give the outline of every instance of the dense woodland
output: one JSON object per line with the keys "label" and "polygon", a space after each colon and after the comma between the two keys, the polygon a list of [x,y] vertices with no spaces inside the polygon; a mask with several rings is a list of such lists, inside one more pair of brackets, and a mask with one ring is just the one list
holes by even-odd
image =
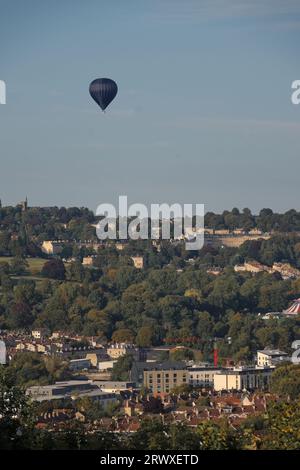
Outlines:
{"label": "dense woodland", "polygon": [[[2,207],[0,202],[0,230],[1,234],[0,253],[9,246],[8,235],[12,233],[17,233],[21,235],[23,243],[27,240],[29,245],[29,240],[34,239],[38,241],[56,239],[71,240],[81,240],[96,239],[95,229],[89,224],[94,224],[98,221],[93,212],[86,208],[44,207],[28,207],[25,212],[21,206],[12,206]],[[205,215],[205,227],[216,229],[226,229],[230,230],[241,229],[248,231],[252,229],[257,229],[263,232],[276,232],[280,233],[293,232],[300,232],[300,213],[293,209],[281,214],[275,213],[270,209],[266,208],[261,210],[258,215],[251,214],[250,209],[246,208],[240,211],[236,207],[230,211],[225,211],[221,214],[216,214],[208,211]]]}
{"label": "dense woodland", "polygon": [[[268,209],[262,210],[258,216],[254,216],[246,209],[241,213],[236,209],[221,215],[206,214],[207,224],[222,227],[246,226],[247,221],[264,230],[275,230],[270,240],[248,241],[238,248],[214,248],[207,246],[196,252],[186,251],[183,242],[162,241],[160,251],[149,241],[131,241],[123,251],[117,251],[113,243],[99,250],[93,268],[82,266],[82,257],[91,253],[90,249],[78,247],[74,240],[92,238],[95,230],[90,224],[96,221],[93,214],[86,209],[30,208],[25,212],[18,208],[0,208],[0,290],[0,329],[29,329],[33,327],[48,327],[51,331],[59,329],[90,336],[97,336],[106,341],[133,341],[142,348],[155,345],[180,343],[198,350],[204,359],[210,359],[212,337],[220,338],[220,357],[231,357],[236,360],[252,360],[255,350],[269,346],[289,351],[291,342],[299,337],[300,321],[296,319],[275,319],[266,321],[256,314],[260,312],[280,311],[288,306],[290,301],[300,295],[300,280],[282,280],[279,274],[260,273],[255,275],[235,272],[233,266],[246,260],[256,260],[271,266],[274,261],[286,261],[300,268],[300,237],[294,232],[300,228],[300,214],[293,210],[279,216]],[[49,260],[41,253],[39,244],[43,239],[64,238],[69,240],[60,256]],[[44,256],[46,261],[37,276],[31,276],[27,256]],[[144,256],[145,268],[141,270],[134,267],[130,256],[138,254]],[[218,266],[224,268],[219,276],[208,274],[206,269],[211,266]],[[71,255],[75,261],[67,264],[61,261]],[[278,228],[285,229],[287,233],[277,233]],[[233,338],[230,345],[226,340],[227,336]],[[11,237],[11,233],[17,233],[19,237]],[[11,256],[7,262],[5,255]]]}

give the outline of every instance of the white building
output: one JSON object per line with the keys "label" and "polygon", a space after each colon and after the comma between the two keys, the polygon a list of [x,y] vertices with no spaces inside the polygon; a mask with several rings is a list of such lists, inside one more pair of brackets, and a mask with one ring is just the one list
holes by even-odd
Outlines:
{"label": "white building", "polygon": [[109,361],[99,361],[98,363],[98,367],[99,371],[103,372],[106,371],[113,369],[114,364],[118,361],[116,360],[111,360]]}
{"label": "white building", "polygon": [[5,341],[0,340],[0,365],[5,365],[6,363],[7,358],[6,355],[6,346],[4,342]]}
{"label": "white building", "polygon": [[213,387],[215,374],[222,371],[223,370],[222,368],[218,368],[201,366],[193,366],[187,370],[189,370],[189,383],[194,387],[202,387],[204,388]]}
{"label": "white building", "polygon": [[94,256],[89,256],[83,257],[82,264],[82,265],[87,266],[94,266],[94,263],[96,259],[96,256],[92,255]]}
{"label": "white building", "polygon": [[83,381],[69,380],[71,381],[57,382],[53,385],[37,386],[32,386],[26,390],[26,394],[31,397],[32,400],[40,402],[44,401],[62,399],[70,398],[74,400],[81,398],[86,397],[99,401],[105,409],[110,403],[115,403],[117,399],[115,394],[102,391],[96,384],[91,381]]}
{"label": "white building", "polygon": [[129,343],[115,343],[110,345],[107,349],[107,355],[111,357],[113,359],[118,359],[118,358],[127,354],[131,354],[132,355],[136,358],[138,358],[139,354],[139,350],[133,344]]}
{"label": "white building", "polygon": [[287,353],[279,350],[277,349],[272,350],[270,349],[265,349],[263,350],[257,351],[257,365],[260,366],[270,366],[282,361],[288,361],[289,357]]}
{"label": "white building", "polygon": [[138,269],[143,269],[144,265],[144,260],[142,256],[132,256],[131,258],[134,264],[134,267]]}
{"label": "white building", "polygon": [[63,246],[62,242],[58,241],[49,241],[49,240],[43,242],[41,248],[42,252],[48,255],[53,255],[61,253]]}
{"label": "white building", "polygon": [[130,390],[136,387],[134,382],[116,381],[99,381],[97,380],[93,382],[100,388],[104,391],[110,393],[119,393],[122,391]]}
{"label": "white building", "polygon": [[274,366],[264,367],[256,366],[252,367],[246,366],[236,367],[232,369],[228,369],[218,372],[214,376],[214,391],[220,391],[225,390],[229,391],[234,390],[268,390],[270,382],[271,375],[275,368]]}
{"label": "white building", "polygon": [[50,333],[48,329],[46,328],[37,328],[39,329],[32,330],[31,335],[36,339],[41,339],[45,337],[49,336]]}

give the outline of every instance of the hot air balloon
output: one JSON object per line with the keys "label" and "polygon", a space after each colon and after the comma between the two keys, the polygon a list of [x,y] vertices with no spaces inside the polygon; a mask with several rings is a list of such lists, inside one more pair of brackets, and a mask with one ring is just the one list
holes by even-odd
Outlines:
{"label": "hot air balloon", "polygon": [[104,111],[107,107],[110,104],[117,94],[118,90],[117,84],[112,80],[108,78],[100,78],[94,80],[90,83],[89,90],[91,96],[100,107]]}

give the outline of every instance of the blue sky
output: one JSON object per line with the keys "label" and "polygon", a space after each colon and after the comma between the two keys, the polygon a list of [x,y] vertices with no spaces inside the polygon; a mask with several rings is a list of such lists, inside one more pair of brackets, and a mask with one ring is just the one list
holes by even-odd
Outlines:
{"label": "blue sky", "polygon": [[[7,84],[7,105],[0,105],[0,197],[4,204],[14,204],[28,195],[30,205],[87,206],[94,210],[102,202],[116,203],[119,195],[127,195],[130,203],[138,202],[147,204],[154,202],[204,203],[207,211],[249,207],[255,212],[266,206],[281,211],[291,208],[300,209],[298,178],[300,167],[300,106],[291,105],[291,82],[300,78],[299,53],[300,23],[300,4],[298,0],[127,0],[59,0],[0,0],[0,78]],[[89,82],[98,77],[110,77],[118,82],[119,93],[104,115],[88,95]]]}

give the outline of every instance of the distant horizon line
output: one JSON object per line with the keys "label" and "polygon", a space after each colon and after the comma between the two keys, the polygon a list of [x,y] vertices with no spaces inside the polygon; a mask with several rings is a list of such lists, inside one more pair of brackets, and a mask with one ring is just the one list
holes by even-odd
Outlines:
{"label": "distant horizon line", "polygon": [[[71,205],[55,205],[57,204],[51,205],[28,205],[28,199],[27,195],[25,199],[14,204],[3,205],[1,197],[0,200],[0,208],[10,208],[8,207],[16,208],[21,206],[26,203],[28,209],[50,209],[54,208],[63,209],[61,208],[67,209],[71,209],[75,208],[80,209],[86,209],[91,211],[94,215],[96,211],[87,206]],[[235,205],[230,209],[224,209],[220,211],[212,210],[205,211],[205,215],[209,213],[213,213],[217,215],[221,215],[225,212],[231,212],[235,209],[237,209],[241,215],[245,209],[249,210],[253,216],[259,216],[259,213],[253,212],[250,208],[246,206],[241,209]],[[264,207],[260,208],[259,212],[263,210],[271,210],[273,214],[277,214],[281,215],[293,211],[300,213],[300,209],[298,210],[293,207],[289,209],[281,211],[274,210],[270,207]],[[146,207],[149,205],[145,203]]]}

